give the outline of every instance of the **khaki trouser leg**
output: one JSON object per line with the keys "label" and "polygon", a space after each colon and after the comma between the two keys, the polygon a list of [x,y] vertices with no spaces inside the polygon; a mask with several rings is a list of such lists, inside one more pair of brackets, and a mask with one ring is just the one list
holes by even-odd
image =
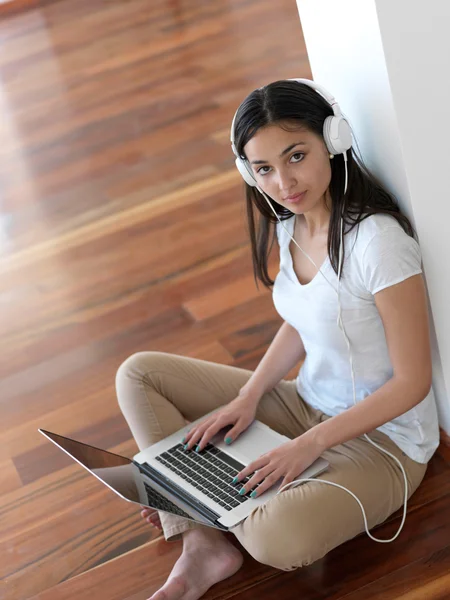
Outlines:
{"label": "khaki trouser leg", "polygon": [[[183,427],[186,420],[193,421],[235,398],[253,372],[247,370],[186,357],[158,352],[142,352],[131,356],[119,368],[116,381],[119,404],[140,449],[145,448]],[[343,490],[315,481],[285,491],[257,509],[232,531],[240,542],[256,560],[283,570],[290,570],[312,563],[340,544],[364,531],[363,517],[357,501]],[[361,437],[326,451],[323,456],[331,463],[329,469],[318,477],[348,487],[361,501],[366,511],[369,529],[384,521],[388,516],[402,506],[404,498],[404,483],[403,476],[397,464]],[[263,395],[255,417],[280,433],[291,438],[297,437],[329,416],[308,406],[297,393],[294,381],[281,381],[271,392]],[[427,467],[410,459],[385,435],[377,431],[369,434],[373,440],[399,458],[407,473],[410,496],[418,488]],[[203,526],[177,516],[161,512],[160,516],[166,540],[176,540],[185,530]]]}

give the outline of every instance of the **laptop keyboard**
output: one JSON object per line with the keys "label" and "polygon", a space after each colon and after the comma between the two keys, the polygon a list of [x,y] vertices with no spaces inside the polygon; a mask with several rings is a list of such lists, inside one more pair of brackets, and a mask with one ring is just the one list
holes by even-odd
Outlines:
{"label": "laptop keyboard", "polygon": [[193,486],[223,507],[231,510],[249,499],[249,497],[239,495],[239,491],[243,485],[249,481],[250,477],[245,478],[237,484],[232,484],[233,478],[246,467],[211,444],[207,445],[201,453],[185,450],[181,443],[154,458]]}
{"label": "laptop keyboard", "polygon": [[161,494],[154,489],[150,487],[144,482],[145,489],[148,497],[149,506],[153,508],[175,514],[192,519],[191,515],[190,515],[177,506]]}

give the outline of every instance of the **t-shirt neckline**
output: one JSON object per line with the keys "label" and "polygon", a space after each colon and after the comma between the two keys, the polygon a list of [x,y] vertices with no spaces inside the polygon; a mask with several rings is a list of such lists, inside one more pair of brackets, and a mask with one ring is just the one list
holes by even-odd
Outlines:
{"label": "t-shirt neckline", "polygon": [[[320,275],[320,271],[324,271],[328,267],[329,263],[329,256],[328,253],[322,264],[317,272],[312,279],[308,283],[304,284],[300,282],[294,269],[293,259],[290,250],[291,238],[287,235],[287,241],[285,245],[285,252],[287,253],[287,257],[291,276],[294,281],[298,287],[302,288],[306,288],[312,285],[315,281]],[[292,237],[295,223],[295,214],[291,218],[286,220],[287,229]]]}

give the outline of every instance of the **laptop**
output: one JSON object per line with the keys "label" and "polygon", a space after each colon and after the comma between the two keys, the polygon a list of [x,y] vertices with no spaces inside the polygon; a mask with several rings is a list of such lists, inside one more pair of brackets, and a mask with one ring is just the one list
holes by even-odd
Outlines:
{"label": "laptop", "polygon": [[[130,459],[43,429],[38,431],[123,499],[147,507],[177,515],[226,532],[240,523],[257,507],[267,502],[275,496],[281,483],[281,479],[259,497],[250,498],[248,494],[241,496],[239,491],[245,482],[249,481],[250,476],[236,484],[232,483],[233,478],[250,463],[262,455],[289,441],[289,438],[276,432],[256,419],[229,447],[224,441],[225,434],[231,426],[220,431],[200,453],[185,450],[181,441],[186,433],[197,423],[205,419],[204,416],[140,452]],[[330,464],[325,459],[319,458],[297,478],[314,478],[327,469]]]}

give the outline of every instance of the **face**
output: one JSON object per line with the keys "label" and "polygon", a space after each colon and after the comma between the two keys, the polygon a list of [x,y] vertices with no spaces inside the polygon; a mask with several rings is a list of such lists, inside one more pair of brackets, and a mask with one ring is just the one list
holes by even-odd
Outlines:
{"label": "face", "polygon": [[271,198],[294,213],[303,214],[315,221],[321,222],[325,213],[329,214],[331,205],[331,197],[328,190],[331,179],[331,169],[329,153],[322,138],[314,133],[304,128],[298,128],[288,131],[277,125],[269,125],[259,130],[244,147],[244,151],[260,188]]}

